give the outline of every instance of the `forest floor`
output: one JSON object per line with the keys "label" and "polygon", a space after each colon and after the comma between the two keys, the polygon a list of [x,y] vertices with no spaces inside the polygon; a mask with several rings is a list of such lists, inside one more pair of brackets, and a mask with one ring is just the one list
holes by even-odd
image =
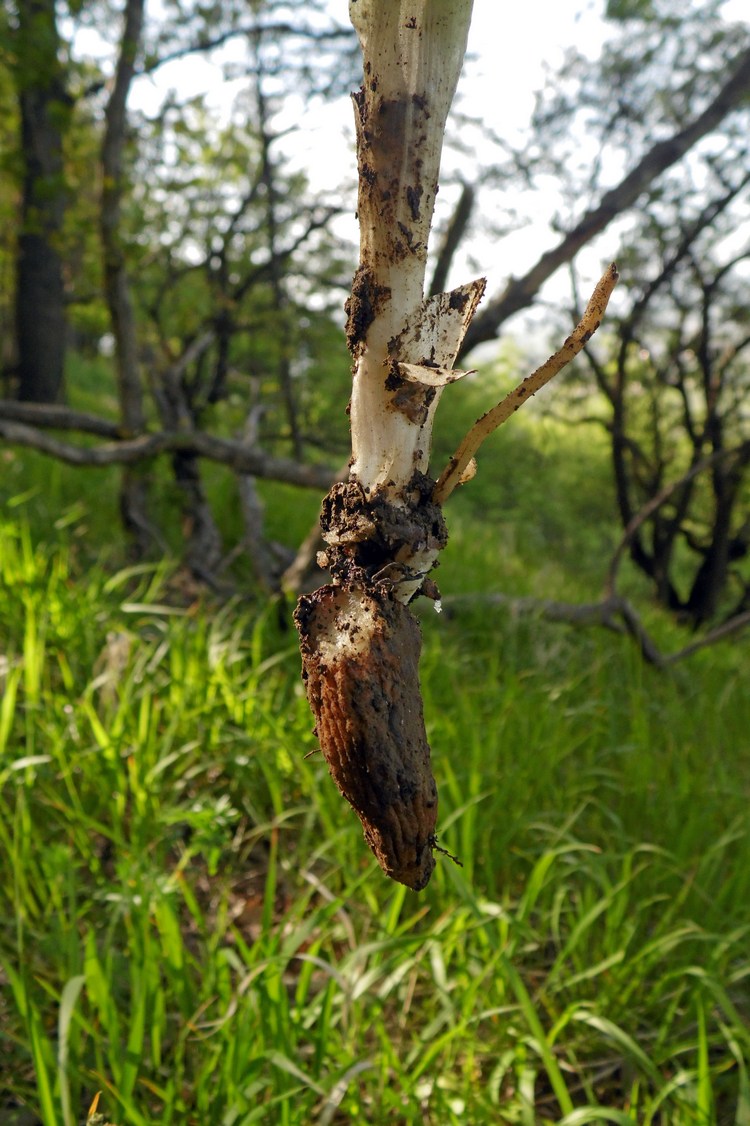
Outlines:
{"label": "forest floor", "polygon": [[[383,877],[315,748],[291,622],[291,604],[235,598],[221,604],[182,586],[174,563],[128,567],[111,533],[116,474],[95,480],[27,457],[7,463],[0,522],[0,1119],[9,1126],[83,1123],[97,1091],[99,1123],[246,1126],[251,1123],[561,1124],[750,1124],[750,701],[747,651],[741,640],[702,652],[664,672],[647,667],[627,637],[551,623],[484,602],[483,592],[591,601],[616,534],[602,450],[558,436],[528,438],[533,427],[505,440],[505,472],[457,500],[440,581],[445,612],[422,608],[425,713],[440,796],[440,843],[446,850],[426,891],[415,894]],[[267,494],[271,532],[304,530],[318,502],[271,489]],[[650,625],[667,646],[678,641],[677,629],[642,602]]]}

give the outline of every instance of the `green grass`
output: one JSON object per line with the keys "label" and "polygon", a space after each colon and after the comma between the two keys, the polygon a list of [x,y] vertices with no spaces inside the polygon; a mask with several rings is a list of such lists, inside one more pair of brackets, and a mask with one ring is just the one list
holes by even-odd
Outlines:
{"label": "green grass", "polygon": [[[116,569],[117,544],[101,563],[92,558],[91,501],[84,495],[50,521],[46,495],[7,508],[0,528],[0,1122],[81,1124],[97,1090],[102,1122],[183,1126],[329,1123],[696,1124],[750,1124],[750,699],[743,643],[700,653],[666,675],[643,666],[627,639],[553,625],[472,604],[423,609],[425,707],[440,796],[440,841],[463,865],[442,857],[428,890],[418,896],[384,879],[364,843],[358,822],[330,782],[312,736],[288,606],[182,602],[170,567]],[[609,496],[585,458],[577,468],[552,448],[540,470],[561,478],[559,495],[521,486],[537,462],[519,432],[511,471],[492,495],[491,459],[477,497],[498,506],[488,531],[468,489],[451,516],[454,535],[438,577],[444,592],[483,589],[586,598],[594,595]],[[576,549],[575,524],[586,511],[593,516]],[[62,476],[57,499],[74,487]]]}

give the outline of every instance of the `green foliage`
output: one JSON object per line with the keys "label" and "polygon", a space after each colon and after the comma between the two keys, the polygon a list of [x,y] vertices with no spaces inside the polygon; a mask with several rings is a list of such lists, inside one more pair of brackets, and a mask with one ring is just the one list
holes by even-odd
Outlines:
{"label": "green foliage", "polygon": [[[251,410],[266,449],[303,459],[345,457],[347,429],[343,413],[331,425],[328,395],[345,397],[350,365],[340,325],[345,288],[353,271],[354,250],[330,230],[330,219],[348,206],[341,189],[331,201],[314,197],[303,173],[287,169],[284,145],[290,122],[279,119],[289,102],[300,98],[307,106],[333,98],[349,85],[355,68],[354,29],[341,27],[319,2],[270,3],[255,6],[177,4],[146,19],[144,56],[137,68],[155,69],[161,58],[195,54],[222,65],[208,43],[242,45],[233,57],[245,80],[228,119],[201,94],[155,94],[151,113],[130,113],[123,151],[123,193],[116,241],[122,250],[135,312],[135,343],[146,393],[154,392],[145,409],[151,425],[170,428],[188,423],[236,436]],[[68,355],[65,393],[72,402],[80,400],[79,373],[113,346],[111,317],[103,292],[101,231],[102,143],[109,95],[103,75],[114,72],[120,50],[121,10],[68,4],[58,12],[47,3],[39,9],[57,50],[54,69],[65,89],[64,167],[54,184],[61,210],[54,240],[64,268]],[[11,394],[17,361],[14,324],[16,234],[24,156],[17,102],[20,81],[44,88],[49,67],[39,70],[40,54],[50,49],[49,37],[20,37],[16,12],[0,8],[0,20],[13,31],[0,46],[0,143],[0,215],[9,221],[0,225],[0,330],[0,371],[9,376],[5,392]],[[169,543],[180,533],[173,525],[163,531]],[[94,43],[93,58],[80,58]]]}
{"label": "green foliage", "polygon": [[[43,540],[31,534],[19,502],[0,528],[0,963],[9,987],[0,1018],[8,1122],[22,1103],[43,1123],[80,1122],[98,1090],[105,1120],[115,1123],[471,1122],[684,1124],[748,1120],[750,1047],[750,836],[747,823],[750,709],[741,652],[715,650],[666,676],[644,669],[627,641],[512,618],[481,605],[424,612],[424,700],[441,797],[441,841],[464,865],[442,858],[427,893],[417,896],[383,878],[314,750],[287,609],[180,604],[169,568],[112,571],[76,562],[75,522]],[[484,547],[473,551],[477,522],[467,510],[455,547],[477,579],[485,565]],[[521,552],[511,570],[520,575],[532,565]],[[547,589],[566,570],[564,551]]]}
{"label": "green foliage", "polygon": [[[448,593],[494,590],[523,595],[579,597],[582,586],[587,599],[598,595],[606,561],[617,539],[616,512],[605,436],[581,431],[542,415],[550,399],[546,392],[488,440],[479,451],[477,475],[451,499],[445,512],[452,538],[441,557],[438,580]],[[437,475],[471,423],[518,381],[520,362],[512,353],[447,393],[438,416],[432,470]]]}
{"label": "green foliage", "polygon": [[606,18],[615,21],[623,21],[636,19],[647,20],[652,20],[656,18],[652,0],[608,0],[605,11]]}

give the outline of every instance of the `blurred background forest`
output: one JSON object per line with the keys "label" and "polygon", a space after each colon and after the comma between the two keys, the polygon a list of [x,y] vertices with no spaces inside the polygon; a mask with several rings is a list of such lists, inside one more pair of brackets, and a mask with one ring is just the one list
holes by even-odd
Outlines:
{"label": "blurred background forest", "polygon": [[[139,556],[176,552],[201,580],[216,584],[236,562],[267,590],[278,589],[300,543],[274,537],[263,517],[262,479],[321,490],[346,460],[348,362],[341,334],[342,310],[357,252],[335,220],[354,213],[354,171],[344,166],[334,191],[315,190],[294,152],[294,134],[356,86],[357,53],[352,30],[323,5],[260,4],[157,11],[149,19],[138,3],[119,13],[88,4],[68,11],[36,3],[4,10],[1,301],[3,400],[0,411],[11,492],[15,474],[22,492],[26,447],[83,466],[121,465],[107,496],[118,495],[124,526]],[[516,147],[492,131],[493,113],[463,97],[451,128],[431,288],[439,292],[479,258],[503,262],[503,237],[528,229],[529,255],[522,272],[496,287],[472,329],[462,363],[483,348],[485,397],[568,330],[580,312],[578,292],[602,256],[617,258],[623,278],[607,333],[553,397],[555,414],[609,445],[617,520],[624,530],[651,504],[629,541],[628,554],[660,603],[693,628],[747,612],[749,528],[746,474],[750,451],[745,393],[750,332],[743,295],[748,276],[747,25],[725,19],[721,5],[694,4],[676,16],[667,5],[609,5],[609,34],[595,59],[569,49],[560,73],[550,74],[526,133]],[[222,70],[237,99],[220,107],[188,89],[152,89],[151,110],[126,111],[129,93],[169,63],[222,54],[233,44]],[[337,158],[339,150],[308,152],[314,163]],[[81,54],[78,43],[96,47],[98,59]],[[537,319],[518,320],[533,305]]]}
{"label": "blurred background forest", "polygon": [[[7,0],[0,6],[0,953],[3,1122],[82,1122],[96,1090],[112,1123],[386,1122],[750,1123],[750,707],[745,628],[750,621],[750,25],[737,3],[617,0],[580,6],[580,35],[548,69],[525,128],[501,132],[495,105],[473,96],[471,56],[448,129],[430,276],[435,293],[493,269],[459,364],[475,368],[438,414],[436,464],[442,465],[470,423],[563,341],[607,260],[622,274],[605,324],[571,370],[487,445],[476,478],[447,506],[451,540],[438,575],[445,613],[423,610],[425,698],[446,842],[464,866],[445,860],[422,900],[375,877],[359,832],[316,758],[290,625],[294,594],[315,585],[319,499],[347,462],[350,369],[342,313],[356,263],[354,150],[334,136],[360,78],[359,50],[343,4],[266,0],[224,3]],[[191,87],[207,65],[227,95],[217,100]]]}

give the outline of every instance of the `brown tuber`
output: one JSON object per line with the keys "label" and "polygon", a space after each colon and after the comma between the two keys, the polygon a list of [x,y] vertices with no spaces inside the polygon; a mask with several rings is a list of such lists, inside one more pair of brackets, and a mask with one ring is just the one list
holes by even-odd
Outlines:
{"label": "brown tuber", "polygon": [[295,617],[302,641],[303,671],[310,706],[317,719],[316,733],[333,780],[360,817],[366,840],[386,874],[418,892],[426,886],[434,867],[433,851],[439,799],[430,764],[430,749],[426,738],[418,676],[421,636],[419,626],[408,608],[385,593],[381,586],[378,596],[340,586],[326,586],[299,600]]}

